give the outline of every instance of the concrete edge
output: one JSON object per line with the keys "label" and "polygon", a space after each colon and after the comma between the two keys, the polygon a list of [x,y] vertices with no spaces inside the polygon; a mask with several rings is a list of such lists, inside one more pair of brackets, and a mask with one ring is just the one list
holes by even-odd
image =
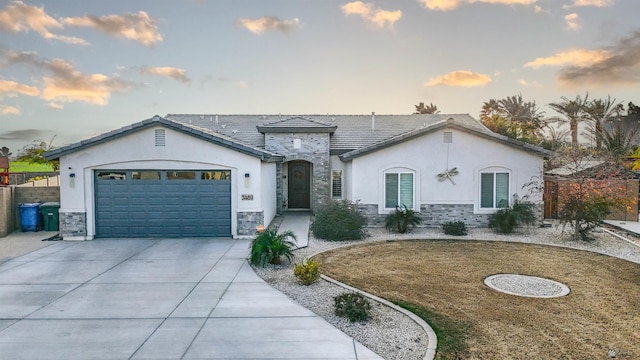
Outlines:
{"label": "concrete edge", "polygon": [[435,333],[428,323],[413,313],[388,301],[384,299],[356,288],[347,285],[329,277],[321,274],[320,277],[329,282],[351,291],[359,293],[373,300],[383,304],[407,316],[421,327],[422,327],[427,335],[428,339],[427,351],[423,360],[431,360],[435,357],[437,345],[437,337]]}
{"label": "concrete edge", "polygon": [[[601,227],[600,228],[600,229],[614,236],[635,246],[640,247],[640,245],[637,243],[611,231],[605,228]],[[616,227],[624,231],[629,231],[627,229]]]}

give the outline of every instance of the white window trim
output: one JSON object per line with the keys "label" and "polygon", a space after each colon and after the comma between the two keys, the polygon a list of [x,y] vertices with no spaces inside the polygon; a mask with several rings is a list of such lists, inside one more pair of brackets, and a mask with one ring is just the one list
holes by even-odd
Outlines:
{"label": "white window trim", "polygon": [[396,207],[390,208],[386,207],[386,174],[412,174],[412,185],[413,205],[412,209],[417,211],[418,203],[418,196],[416,188],[417,178],[417,172],[411,169],[405,168],[390,168],[382,172],[381,191],[381,202],[379,206],[381,213],[389,213],[395,211]]}
{"label": "white window trim", "polygon": [[[510,168],[495,166],[483,168],[477,171],[476,202],[475,207],[476,213],[493,213],[502,208],[493,206],[495,207],[487,208],[489,207],[481,207],[482,195],[482,174],[489,173],[495,174],[498,173],[506,173],[509,175],[508,194],[507,198],[509,203],[508,204],[510,207],[512,204],[512,194],[514,178],[514,173]],[[494,178],[494,185],[493,189],[495,198],[495,175]]]}

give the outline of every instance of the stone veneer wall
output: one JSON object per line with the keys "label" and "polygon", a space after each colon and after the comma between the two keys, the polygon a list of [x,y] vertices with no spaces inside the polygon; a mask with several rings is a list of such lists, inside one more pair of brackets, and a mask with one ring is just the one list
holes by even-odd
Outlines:
{"label": "stone veneer wall", "polygon": [[[330,135],[327,133],[269,133],[265,134],[265,149],[285,156],[285,162],[289,161],[300,160],[306,161],[312,164],[312,191],[311,208],[313,210],[322,205],[328,203],[331,199],[330,168]],[[283,190],[281,185],[277,190],[278,208],[280,209],[283,202]],[[278,182],[282,185],[282,178],[283,174],[282,167],[279,167],[278,176]],[[295,149],[293,146],[294,139],[300,139],[301,145],[299,149]]]}
{"label": "stone veneer wall", "polygon": [[262,225],[266,228],[268,224],[264,224],[264,214],[261,210],[257,212],[237,212],[237,236],[252,236],[256,235],[258,225]]}
{"label": "stone veneer wall", "polygon": [[[487,227],[489,214],[474,214],[473,209],[473,204],[422,204],[420,212],[423,221],[422,226],[433,227],[439,227],[443,224],[450,221],[463,221],[467,226],[476,227]],[[379,227],[384,226],[386,214],[378,214],[378,204],[358,204],[358,208],[361,212],[367,218],[368,226]]]}
{"label": "stone veneer wall", "polygon": [[71,237],[84,237],[87,235],[87,231],[86,212],[60,212],[59,215],[60,226],[59,231],[60,235],[63,239]]}

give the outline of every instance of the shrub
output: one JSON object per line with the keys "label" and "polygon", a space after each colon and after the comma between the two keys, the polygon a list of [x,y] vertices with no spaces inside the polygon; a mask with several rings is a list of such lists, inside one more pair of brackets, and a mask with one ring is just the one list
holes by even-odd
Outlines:
{"label": "shrub", "polygon": [[405,204],[404,208],[396,207],[395,211],[387,215],[385,219],[385,227],[390,231],[395,231],[399,233],[405,233],[416,225],[420,224],[422,220],[419,216],[419,214],[412,209],[409,209]]}
{"label": "shrub", "polygon": [[318,209],[310,228],[315,237],[331,241],[354,240],[359,240],[366,236],[366,231],[364,227],[366,223],[366,219],[357,209],[354,203],[346,200],[340,200],[338,201],[331,201],[326,205]]}
{"label": "shrub", "polygon": [[282,256],[291,261],[294,256],[292,250],[296,243],[289,240],[290,237],[295,241],[296,237],[294,233],[289,231],[278,233],[277,229],[267,229],[257,235],[251,244],[250,262],[254,265],[260,265],[264,266],[266,263],[275,264],[280,264]]}
{"label": "shrub", "polygon": [[294,269],[294,275],[305,285],[309,285],[317,280],[319,276],[318,269],[318,262],[312,259],[308,259],[306,262],[299,264],[295,264]]}
{"label": "shrub", "polygon": [[508,234],[513,232],[515,228],[524,224],[534,224],[536,220],[534,208],[532,203],[521,200],[516,196],[515,196],[511,207],[501,209],[489,216],[489,227],[494,229],[498,233]]}
{"label": "shrub", "polygon": [[445,234],[458,236],[467,235],[468,231],[468,230],[464,222],[460,221],[451,221],[446,223],[442,226]]}
{"label": "shrub", "polygon": [[362,321],[367,321],[371,307],[371,306],[367,299],[361,293],[344,293],[335,297],[334,296],[335,314],[339,316],[348,318],[351,322]]}

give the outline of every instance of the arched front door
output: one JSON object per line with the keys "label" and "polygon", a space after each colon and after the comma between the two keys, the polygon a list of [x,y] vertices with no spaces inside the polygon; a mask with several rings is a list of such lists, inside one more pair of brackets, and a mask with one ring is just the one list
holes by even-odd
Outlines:
{"label": "arched front door", "polygon": [[310,163],[303,161],[291,161],[288,165],[288,209],[310,209],[311,185],[311,168]]}

